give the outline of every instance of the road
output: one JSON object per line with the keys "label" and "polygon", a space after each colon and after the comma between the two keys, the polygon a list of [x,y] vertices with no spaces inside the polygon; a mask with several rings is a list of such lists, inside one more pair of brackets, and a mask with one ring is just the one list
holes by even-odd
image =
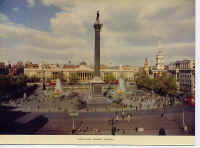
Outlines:
{"label": "road", "polygon": [[[167,108],[164,117],[161,117],[162,110],[132,111],[133,115],[129,122],[126,120],[121,120],[114,122],[114,126],[120,130],[115,134],[124,135],[158,135],[159,128],[165,128],[167,135],[193,135],[194,127],[194,108],[186,106],[184,107],[185,113],[185,122],[189,127],[189,131],[185,132],[182,128],[182,108],[180,105],[179,107]],[[43,113],[34,112],[30,113],[27,113],[14,120],[14,123],[8,128],[12,129],[12,126],[20,127],[15,134],[25,133],[26,134],[68,134],[68,135],[72,133],[72,117],[69,116],[68,113]],[[75,124],[77,129],[80,129],[75,134],[89,135],[87,134],[110,135],[111,133],[112,124],[111,120],[114,116],[114,112],[81,112],[77,118],[75,118]],[[142,132],[136,132],[136,128],[142,128],[145,130]],[[6,134],[6,132],[3,133]]]}

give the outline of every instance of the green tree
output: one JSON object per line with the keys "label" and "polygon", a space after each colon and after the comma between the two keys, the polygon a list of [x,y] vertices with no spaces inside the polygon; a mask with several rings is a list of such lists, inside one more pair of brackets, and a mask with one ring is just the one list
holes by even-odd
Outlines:
{"label": "green tree", "polygon": [[6,75],[0,75],[0,94],[3,99],[4,97],[9,95],[14,94],[17,92],[23,93],[24,91],[27,87],[27,78],[23,75],[12,76]]}
{"label": "green tree", "polygon": [[150,75],[148,75],[144,72],[138,72],[140,73],[136,73],[135,78],[136,86],[137,84],[138,88],[145,88],[151,90],[153,89],[153,79],[148,76]]}
{"label": "green tree", "polygon": [[150,77],[143,72],[142,72],[135,74],[135,80],[136,84],[138,87],[139,88],[145,88],[151,90],[153,90],[158,93],[162,95],[166,95],[165,96],[169,94],[173,94],[176,93],[177,89],[177,85],[176,80],[173,76],[167,73],[163,73],[161,76],[154,79]]}
{"label": "green tree", "polygon": [[177,89],[178,85],[177,87],[176,79],[171,75],[167,73],[163,73],[161,76],[155,79],[154,80],[154,89],[153,87],[154,91],[155,91],[162,95],[166,95],[165,96],[169,94],[173,94],[176,93]]}

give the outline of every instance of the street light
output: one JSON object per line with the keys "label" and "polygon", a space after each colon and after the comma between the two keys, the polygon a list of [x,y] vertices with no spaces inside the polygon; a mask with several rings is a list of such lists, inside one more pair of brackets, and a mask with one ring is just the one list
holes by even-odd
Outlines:
{"label": "street light", "polygon": [[185,105],[184,104],[184,100],[182,99],[183,108],[182,109],[182,122],[184,131],[188,131],[188,128],[186,124],[185,123],[185,116],[184,109]]}
{"label": "street light", "polygon": [[46,83],[45,85],[46,82],[45,77],[46,79],[45,74],[45,70],[43,66],[42,68],[43,77],[42,80],[42,84],[43,90],[46,90]]}
{"label": "street light", "polygon": [[75,125],[75,116],[76,118],[79,114],[79,112],[77,111],[73,111],[75,112],[70,112],[69,114],[72,118],[72,134],[75,133],[76,126]]}

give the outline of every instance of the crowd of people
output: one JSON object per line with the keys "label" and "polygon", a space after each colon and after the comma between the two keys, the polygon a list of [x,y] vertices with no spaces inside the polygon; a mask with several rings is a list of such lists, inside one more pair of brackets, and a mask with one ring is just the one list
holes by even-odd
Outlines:
{"label": "crowd of people", "polygon": [[[32,111],[41,112],[39,111],[48,112],[60,112],[65,111],[67,107],[70,111],[70,107],[74,105],[77,105],[78,100],[82,100],[85,101],[88,95],[87,90],[86,90],[82,92],[79,90],[74,90],[72,91],[68,90],[63,92],[66,94],[61,97],[63,98],[54,98],[53,91],[54,90],[47,90],[49,89],[44,90],[41,88],[39,88],[35,90],[33,94],[29,95],[25,93],[24,92],[24,96],[19,99],[10,100],[8,103],[9,104],[16,107],[20,107],[22,109],[26,111]],[[137,92],[139,90],[132,90],[130,89],[125,92],[122,94],[118,94],[116,90],[112,89],[110,89],[112,96],[108,99],[112,101],[113,102],[109,104],[109,106],[105,105],[95,108],[89,107],[83,108],[78,111],[83,112],[105,112],[103,111],[110,112],[126,110],[139,110],[158,109],[162,109],[170,105],[171,101],[171,97],[163,97],[151,92],[147,92],[140,90]],[[177,102],[175,103],[181,103],[179,102],[175,101]],[[110,93],[108,93],[109,97]]]}

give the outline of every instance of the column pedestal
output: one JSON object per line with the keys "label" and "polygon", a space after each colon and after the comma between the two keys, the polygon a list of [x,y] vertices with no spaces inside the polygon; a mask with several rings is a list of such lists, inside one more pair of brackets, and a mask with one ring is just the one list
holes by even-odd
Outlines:
{"label": "column pedestal", "polygon": [[91,83],[89,84],[90,86],[90,96],[93,97],[103,97],[103,87],[104,83],[100,77],[95,76],[93,80],[89,82]]}

